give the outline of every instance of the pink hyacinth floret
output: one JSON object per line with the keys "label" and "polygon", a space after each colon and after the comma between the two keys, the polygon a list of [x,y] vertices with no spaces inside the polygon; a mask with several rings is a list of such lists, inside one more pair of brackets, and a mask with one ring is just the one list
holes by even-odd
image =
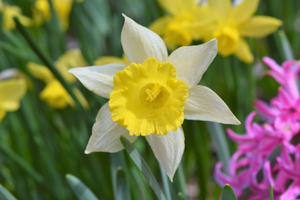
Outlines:
{"label": "pink hyacinth floret", "polygon": [[235,133],[229,128],[227,131],[228,136],[238,144],[238,148],[231,158],[228,164],[226,173],[222,172],[223,163],[217,163],[215,169],[215,179],[221,185],[230,184],[239,199],[242,195],[244,190],[247,188],[252,192],[248,195],[247,200],[268,200],[270,185],[273,184],[274,200],[297,200],[300,196],[300,135],[298,134],[300,129],[300,100],[299,89],[297,85],[297,78],[300,71],[300,61],[285,61],[281,67],[271,58],[266,57],[262,59],[272,70],[266,73],[270,75],[280,84],[278,95],[271,100],[269,104],[259,100],[255,100],[254,104],[259,113],[263,116],[266,121],[262,124],[258,124],[253,121],[256,114],[255,112],[250,113],[245,122],[245,127],[246,133],[242,135]]}

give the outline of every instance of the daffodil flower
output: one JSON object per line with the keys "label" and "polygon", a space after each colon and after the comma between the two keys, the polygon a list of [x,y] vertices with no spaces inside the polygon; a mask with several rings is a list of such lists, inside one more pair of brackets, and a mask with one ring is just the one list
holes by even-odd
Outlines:
{"label": "daffodil flower", "polygon": [[96,152],[94,151],[113,152],[121,151],[123,147],[119,139],[121,135],[127,138],[130,142],[134,142],[138,136],[145,136],[159,162],[171,180],[178,166],[184,151],[184,135],[181,126],[184,119],[213,121],[231,124],[236,124],[240,123],[220,97],[208,88],[197,84],[217,53],[217,41],[214,39],[202,45],[179,48],[168,57],[166,46],[163,41],[157,34],[146,28],[137,24],[131,19],[125,16],[125,22],[121,35],[121,39],[124,52],[130,64],[114,63],[101,66],[82,67],[68,70],[73,74],[90,90],[103,97],[109,98],[109,102],[102,106],[96,118],[91,137],[87,146],[86,153]]}
{"label": "daffodil flower", "polygon": [[169,14],[158,19],[151,24],[149,28],[158,34],[161,35],[166,44],[168,48],[173,49],[178,46],[187,46],[191,44],[193,40],[197,40],[202,38],[205,32],[209,31],[210,24],[213,18],[210,15],[209,10],[207,6],[197,5],[196,0],[158,0],[159,3],[164,10],[166,10]]}
{"label": "daffodil flower", "polygon": [[0,123],[8,111],[16,111],[20,106],[20,101],[21,99],[24,95],[26,91],[26,81],[23,79],[8,79],[4,80],[0,80]]}
{"label": "daffodil flower", "polygon": [[[57,109],[66,107],[67,105],[76,106],[74,101],[65,89],[61,84],[54,76],[50,70],[46,67],[32,62],[30,62],[26,65],[28,69],[34,77],[43,81],[46,83],[46,86],[40,94],[40,98],[44,100],[52,107]],[[68,73],[68,70],[73,67],[78,67],[87,65],[80,51],[76,49],[72,50],[68,50],[65,54],[61,56],[55,64],[56,67],[68,83],[73,83],[77,80],[72,74]],[[84,107],[87,108],[88,104],[86,100],[79,90],[74,86],[74,91],[79,100]]]}
{"label": "daffodil flower", "polygon": [[222,56],[226,56],[234,54],[238,58],[244,62],[249,63],[253,62],[253,56],[247,43],[244,37],[248,37],[259,38],[264,37],[272,33],[278,29],[282,22],[276,18],[264,16],[252,16],[256,11],[260,0],[243,0],[233,7],[230,0],[207,0],[210,11],[210,15],[214,17],[215,21],[215,26],[213,29],[213,24],[210,25],[210,33],[203,37],[207,41],[208,41],[215,37],[218,41],[218,51]]}
{"label": "daffodil flower", "polygon": [[2,12],[3,18],[2,22],[3,24],[3,30],[11,30],[15,28],[16,27],[13,17],[16,16],[24,26],[30,26],[33,24],[31,19],[27,17],[22,15],[22,10],[17,6],[11,6],[7,4],[2,3],[2,1],[0,0],[0,12]]}
{"label": "daffodil flower", "polygon": [[[60,21],[61,26],[63,30],[67,30],[69,26],[69,18],[74,0],[52,0],[53,6]],[[35,9],[33,10],[35,22],[40,25],[44,20],[49,20],[51,17],[51,12],[48,0],[36,0],[35,3]],[[77,0],[77,2],[81,2],[83,1]]]}

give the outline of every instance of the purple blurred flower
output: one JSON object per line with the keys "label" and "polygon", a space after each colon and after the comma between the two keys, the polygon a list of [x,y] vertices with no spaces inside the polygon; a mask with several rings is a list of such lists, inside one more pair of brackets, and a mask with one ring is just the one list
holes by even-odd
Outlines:
{"label": "purple blurred flower", "polygon": [[[228,166],[227,175],[221,171],[222,167],[222,163],[218,162],[215,168],[215,179],[221,185],[229,183],[239,198],[242,194],[243,190],[248,187],[251,192],[247,199],[250,200],[268,200],[270,184],[273,184],[274,196],[274,200],[293,200],[300,196],[300,143],[294,139],[294,136],[299,133],[300,127],[299,123],[300,119],[300,97],[297,85],[297,77],[300,71],[300,62],[288,61],[284,62],[281,68],[272,58],[265,57],[263,60],[272,70],[266,73],[270,75],[281,85],[277,96],[271,100],[270,105],[259,100],[255,100],[254,104],[261,115],[265,117],[267,121],[263,124],[258,124],[253,122],[256,112],[250,113],[245,122],[246,133],[242,135],[235,133],[230,129],[227,130],[228,136],[238,144],[238,148],[230,160]],[[276,160],[270,161],[271,155],[277,147],[280,147],[280,153],[276,155]],[[296,147],[292,144],[299,143]]]}

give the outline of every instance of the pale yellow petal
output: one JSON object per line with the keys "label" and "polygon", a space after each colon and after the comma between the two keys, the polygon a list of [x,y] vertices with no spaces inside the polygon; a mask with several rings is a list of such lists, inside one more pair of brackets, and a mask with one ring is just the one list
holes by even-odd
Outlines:
{"label": "pale yellow petal", "polygon": [[159,18],[152,23],[149,27],[149,29],[160,35],[162,35],[163,34],[165,30],[167,25],[172,22],[173,18],[174,17],[168,16],[164,16],[160,18]]}
{"label": "pale yellow petal", "polygon": [[206,87],[198,85],[189,90],[189,96],[187,100],[184,112],[185,119],[197,120],[208,121],[212,121],[227,124],[240,124],[239,120],[234,116],[228,107],[222,99],[214,92],[210,89]]}
{"label": "pale yellow petal", "polygon": [[56,12],[58,15],[61,25],[63,29],[63,30],[67,30],[69,27],[69,18],[71,11],[73,3],[73,0],[54,0],[53,3],[54,8]]}
{"label": "pale yellow petal", "polygon": [[99,66],[83,67],[70,69],[69,72],[75,75],[84,86],[88,89],[103,97],[108,98],[110,94],[113,89],[113,78],[116,74],[119,71],[124,69],[127,65],[119,63],[112,63],[107,65]]}
{"label": "pale yellow petal", "polygon": [[180,162],[181,161],[184,150],[185,145],[184,142],[184,136],[183,131],[181,127],[180,127],[175,131],[169,131],[167,135],[158,135],[154,134],[147,136],[146,137],[147,140],[152,149],[153,152],[156,158],[172,182],[173,181],[173,177]]}
{"label": "pale yellow petal", "polygon": [[217,47],[217,43],[218,43],[216,39],[212,39],[212,40],[206,43],[200,45],[194,46],[181,47],[176,50],[169,56],[168,60],[173,64],[176,69],[177,73],[177,78],[184,81],[189,87],[193,87],[193,86],[198,84],[204,72],[205,72],[217,53],[218,48]]}
{"label": "pale yellow petal", "polygon": [[49,105],[50,106],[57,109],[66,107],[68,105],[69,99],[70,97],[68,93],[60,83],[58,80],[54,80],[49,83],[48,83],[44,89],[40,94],[40,98],[46,101]]}
{"label": "pale yellow petal", "polygon": [[8,111],[13,111],[18,109],[19,107],[19,102],[24,95],[26,91],[26,81],[22,79],[13,79],[9,80],[6,80],[0,81],[0,107],[5,110]]}
{"label": "pale yellow petal", "polygon": [[150,30],[138,24],[128,17],[124,15],[125,21],[122,31],[121,36],[121,41],[124,52],[127,57],[129,62],[132,63],[132,62],[140,64],[144,62],[148,58],[152,57],[156,58],[161,62],[165,62],[167,59],[167,50],[165,44],[161,38],[157,34]]}
{"label": "pale yellow petal", "polygon": [[82,67],[89,65],[88,64],[85,60],[80,50],[78,49],[71,49],[66,52],[59,58],[55,64],[56,67],[62,75],[67,82],[72,83],[76,81],[76,78],[70,73],[67,71],[71,68]]}
{"label": "pale yellow petal", "polygon": [[[60,21],[61,26],[63,29],[64,30],[68,29],[69,25],[69,17],[73,3],[73,0],[52,0],[53,6],[57,14]],[[50,7],[48,1],[49,0],[38,0],[35,2],[35,6],[42,15],[42,18],[48,20],[51,18],[51,14]],[[37,16],[40,17],[40,15]],[[41,20],[36,20],[39,21]]]}
{"label": "pale yellow petal", "polygon": [[43,81],[48,82],[49,82],[55,79],[52,73],[47,67],[31,62],[27,63],[27,68],[32,75],[36,78]]}
{"label": "pale yellow petal", "polygon": [[194,40],[198,40],[203,39],[208,37],[214,33],[218,26],[218,25],[210,20],[206,20],[204,21],[197,21],[185,26],[184,25],[184,29],[191,33],[193,37]]}
{"label": "pale yellow petal", "polygon": [[232,8],[230,0],[207,0],[209,7],[210,8],[212,13],[216,18],[217,20],[222,21],[226,21],[228,18]]}
{"label": "pale yellow petal", "polygon": [[6,114],[6,111],[5,110],[0,108],[0,123]]}
{"label": "pale yellow petal", "polygon": [[264,37],[276,31],[282,24],[282,22],[276,18],[264,16],[254,16],[246,22],[240,25],[239,29],[241,36],[251,37],[258,38]]}
{"label": "pale yellow petal", "polygon": [[242,38],[240,38],[238,45],[237,51],[235,52],[235,56],[241,60],[242,61],[246,63],[252,63],[254,59],[248,44],[246,40]]}
{"label": "pale yellow petal", "polygon": [[119,125],[111,119],[111,112],[110,114],[108,103],[107,103],[102,106],[102,107],[98,113],[95,124],[93,125],[92,134],[92,135],[89,140],[87,147],[85,151],[86,154],[93,152],[112,152],[110,153],[121,151],[119,150],[125,149],[120,141],[120,136],[122,135],[132,143],[137,139],[137,136],[130,136],[128,131],[126,128]]}
{"label": "pale yellow petal", "polygon": [[20,102],[18,101],[3,101],[5,102],[0,102],[0,107],[6,111],[17,111],[15,110],[19,109],[20,105]]}
{"label": "pale yellow petal", "polygon": [[196,7],[196,2],[193,0],[158,0],[158,1],[162,8],[168,12],[173,15],[179,14],[180,12],[189,11],[190,11]]}
{"label": "pale yellow petal", "polygon": [[201,6],[198,6],[192,11],[192,15],[196,18],[197,21],[201,21],[204,20],[202,21],[210,20],[214,19],[213,14],[212,16],[211,11],[209,7],[210,6],[205,5]]}
{"label": "pale yellow petal", "polygon": [[118,63],[129,64],[128,59],[127,61],[126,57],[122,58],[111,56],[105,56],[101,57],[94,61],[94,65],[97,66],[106,65],[112,63]]}
{"label": "pale yellow petal", "polygon": [[14,16],[17,16],[22,24],[25,26],[31,26],[32,24],[32,23],[31,19],[27,17],[22,15],[21,12],[22,12],[20,8],[16,6],[12,6],[6,5],[2,8],[3,18],[3,29],[6,30],[11,30],[15,28],[15,23],[13,19]]}
{"label": "pale yellow petal", "polygon": [[254,13],[256,12],[259,2],[259,0],[243,0],[242,2],[237,5],[237,6],[233,8],[232,12],[230,14],[230,19],[236,24],[240,24],[240,23],[245,21],[251,18]]}

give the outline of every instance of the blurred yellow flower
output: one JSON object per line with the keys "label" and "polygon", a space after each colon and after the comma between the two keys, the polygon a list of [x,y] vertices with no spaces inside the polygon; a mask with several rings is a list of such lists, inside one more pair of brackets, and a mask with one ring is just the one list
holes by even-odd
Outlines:
{"label": "blurred yellow flower", "polygon": [[[26,65],[28,69],[34,77],[43,81],[46,83],[46,86],[40,94],[40,98],[44,100],[52,107],[57,109],[66,107],[68,105],[75,106],[74,101],[65,89],[61,84],[54,76],[50,70],[47,67],[33,63],[34,62],[30,62]],[[76,49],[70,50],[61,56],[55,64],[56,67],[62,75],[66,80],[66,81],[70,83],[75,83],[76,79],[72,74],[68,73],[69,68],[86,66],[87,64],[82,55],[80,51]],[[88,104],[86,100],[79,90],[74,86],[74,92],[83,106],[88,109]]]}
{"label": "blurred yellow flower", "polygon": [[208,6],[210,10],[210,15],[214,17],[214,22],[215,26],[210,28],[210,32],[205,31],[204,41],[208,41],[215,37],[218,41],[218,52],[223,56],[227,56],[233,54],[238,58],[244,62],[249,63],[253,62],[253,56],[247,43],[244,37],[248,37],[259,38],[264,37],[272,33],[278,29],[282,22],[276,18],[264,16],[252,16],[256,11],[260,0],[243,0],[237,5],[233,7],[230,0],[208,0]]}
{"label": "blurred yellow flower", "polygon": [[[60,22],[60,24],[63,30],[67,30],[69,27],[69,18],[73,4],[74,0],[52,0],[53,6],[56,12]],[[34,15],[35,22],[40,25],[43,21],[48,20],[51,18],[51,12],[48,0],[36,0],[35,5],[36,10],[33,11]],[[78,2],[83,2],[81,1],[75,1]]]}
{"label": "blurred yellow flower", "polygon": [[211,22],[213,18],[210,15],[208,7],[203,5],[197,5],[196,0],[158,0],[159,4],[170,14],[162,17],[152,23],[148,28],[161,36],[169,49],[173,49],[179,46],[187,46],[191,44],[193,40],[197,40],[202,38],[205,32],[209,31]]}
{"label": "blurred yellow flower", "polygon": [[103,65],[104,65],[112,63],[119,63],[128,64],[129,66],[129,62],[125,55],[123,53],[123,57],[122,58],[111,56],[107,56],[99,57],[95,62],[94,60],[94,65],[98,66]]}
{"label": "blurred yellow flower", "polygon": [[20,106],[20,101],[21,99],[24,95],[26,91],[26,81],[23,79],[9,79],[5,80],[0,80],[0,123],[6,114],[6,112],[12,111],[16,111]]}
{"label": "blurred yellow flower", "polygon": [[27,17],[22,15],[22,11],[19,7],[15,6],[11,6],[7,4],[5,4],[0,1],[0,12],[2,12],[3,16],[3,30],[11,30],[15,28],[15,23],[13,19],[14,16],[16,16],[24,26],[31,26],[33,23],[31,19]]}

